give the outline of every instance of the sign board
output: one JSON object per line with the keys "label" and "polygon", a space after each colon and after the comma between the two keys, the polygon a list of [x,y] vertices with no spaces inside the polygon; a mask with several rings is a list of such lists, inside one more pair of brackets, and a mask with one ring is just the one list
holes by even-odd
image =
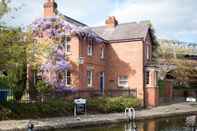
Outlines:
{"label": "sign board", "polygon": [[78,114],[85,114],[86,112],[86,99],[85,99],[79,98],[81,99],[75,99],[74,102],[75,105],[74,110],[74,116],[76,116]]}

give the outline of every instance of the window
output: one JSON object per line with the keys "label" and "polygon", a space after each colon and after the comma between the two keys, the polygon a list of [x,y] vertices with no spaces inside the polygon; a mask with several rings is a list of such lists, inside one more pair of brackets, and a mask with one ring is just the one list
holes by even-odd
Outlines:
{"label": "window", "polygon": [[92,56],[93,54],[93,44],[88,44],[88,48],[87,51],[88,56]]}
{"label": "window", "polygon": [[65,51],[67,54],[71,53],[71,47],[70,42],[66,39],[65,38],[64,45]]}
{"label": "window", "polygon": [[149,71],[146,71],[145,78],[145,83],[148,84],[149,84],[149,73],[150,75]]}
{"label": "window", "polygon": [[93,77],[93,71],[92,70],[88,70],[87,73],[87,83],[88,87],[92,87]]}
{"label": "window", "polygon": [[101,51],[101,59],[104,59],[104,48],[102,46]]}
{"label": "window", "polygon": [[65,80],[66,86],[70,86],[71,84],[71,72],[68,70],[66,70],[65,73]]}
{"label": "window", "polygon": [[128,87],[128,76],[119,76],[118,79],[118,86],[121,87]]}
{"label": "window", "polygon": [[146,57],[148,61],[150,58],[150,50],[148,44],[146,47]]}

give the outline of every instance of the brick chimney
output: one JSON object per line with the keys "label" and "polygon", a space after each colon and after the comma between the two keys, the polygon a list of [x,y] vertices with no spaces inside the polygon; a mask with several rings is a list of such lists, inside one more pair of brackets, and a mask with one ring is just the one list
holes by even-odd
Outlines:
{"label": "brick chimney", "polygon": [[108,17],[108,18],[105,22],[106,26],[110,28],[113,28],[117,26],[118,25],[118,21],[116,20],[115,16],[112,16]]}
{"label": "brick chimney", "polygon": [[57,2],[56,4],[55,0],[45,0],[44,7],[44,17],[48,17],[55,16],[57,13]]}

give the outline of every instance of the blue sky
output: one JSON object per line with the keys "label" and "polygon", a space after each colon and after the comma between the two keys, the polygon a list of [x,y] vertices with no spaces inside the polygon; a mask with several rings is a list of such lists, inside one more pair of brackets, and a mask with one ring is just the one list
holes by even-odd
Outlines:
{"label": "blue sky", "polygon": [[[94,26],[103,25],[106,18],[112,15],[116,16],[120,24],[121,23],[135,21],[150,20],[152,23],[156,31],[156,33],[159,38],[174,39],[189,42],[197,42],[197,15],[196,11],[197,7],[197,0],[55,0],[58,4],[58,10],[62,13],[73,18],[78,20],[90,26]],[[41,17],[43,13],[43,4],[45,0],[11,0],[10,6],[20,8],[22,5],[22,8],[17,11],[13,10],[6,16],[2,20],[10,25],[15,26],[25,26],[31,23],[35,19]]]}

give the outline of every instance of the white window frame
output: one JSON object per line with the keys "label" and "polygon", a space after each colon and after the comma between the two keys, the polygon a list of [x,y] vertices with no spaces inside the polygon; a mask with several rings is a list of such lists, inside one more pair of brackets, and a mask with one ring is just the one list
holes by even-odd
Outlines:
{"label": "white window frame", "polygon": [[64,45],[66,54],[71,54],[71,46],[70,42],[66,39],[64,41]]}
{"label": "white window frame", "polygon": [[[128,76],[124,75],[123,75],[119,76],[118,77],[118,87],[123,87],[128,88],[129,87]],[[126,77],[128,79],[126,80],[122,80],[122,78],[120,77]],[[121,81],[128,83],[125,85],[126,84],[121,84]]]}
{"label": "white window frame", "polygon": [[88,44],[87,53],[88,56],[92,56],[93,54],[93,44]]}
{"label": "white window frame", "polygon": [[[65,81],[66,86],[69,86],[67,87],[71,86],[72,81],[71,76],[71,72],[68,70],[66,70],[65,71],[65,79],[66,83]],[[68,75],[68,71],[70,72],[70,77],[69,75],[70,79],[70,84],[68,84],[68,78],[69,80]]]}
{"label": "white window frame", "polygon": [[[93,70],[87,70],[87,85],[88,87],[92,87],[93,86]],[[89,79],[90,79],[90,82]],[[91,73],[89,74],[89,73]],[[89,75],[90,75],[90,76]]]}
{"label": "white window frame", "polygon": [[105,51],[104,47],[102,47],[101,50],[101,59],[104,59]]}

